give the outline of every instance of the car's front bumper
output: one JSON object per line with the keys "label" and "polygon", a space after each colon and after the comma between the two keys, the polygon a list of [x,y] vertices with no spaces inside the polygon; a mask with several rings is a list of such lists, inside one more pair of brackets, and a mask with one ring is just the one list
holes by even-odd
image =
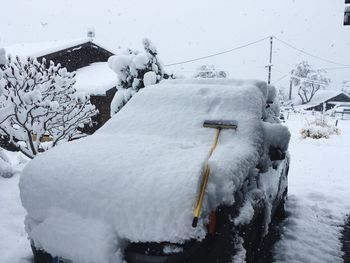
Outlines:
{"label": "car's front bumper", "polygon": [[32,252],[33,250],[34,259],[34,263],[74,263],[70,260],[65,259],[58,257],[53,257],[48,253],[42,250],[37,249],[33,244],[31,244]]}

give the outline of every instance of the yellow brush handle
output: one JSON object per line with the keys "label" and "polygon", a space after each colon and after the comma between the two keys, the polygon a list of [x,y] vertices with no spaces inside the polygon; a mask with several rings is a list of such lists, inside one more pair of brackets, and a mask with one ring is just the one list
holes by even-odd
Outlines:
{"label": "yellow brush handle", "polygon": [[210,174],[210,170],[208,162],[210,157],[211,157],[218,143],[218,141],[221,129],[217,128],[213,144],[212,145],[207,159],[205,165],[204,173],[202,182],[199,195],[197,201],[196,206],[194,212],[194,216],[192,226],[196,228],[201,211],[201,207],[203,202],[204,195],[208,181],[209,176]]}

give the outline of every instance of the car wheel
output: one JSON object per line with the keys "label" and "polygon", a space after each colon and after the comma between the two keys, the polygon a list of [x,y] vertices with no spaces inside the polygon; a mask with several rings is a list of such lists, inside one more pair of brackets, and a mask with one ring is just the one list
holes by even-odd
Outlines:
{"label": "car wheel", "polygon": [[53,259],[51,255],[46,252],[42,250],[36,249],[34,245],[32,243],[31,246],[33,253],[34,259],[34,263],[52,263],[53,261]]}

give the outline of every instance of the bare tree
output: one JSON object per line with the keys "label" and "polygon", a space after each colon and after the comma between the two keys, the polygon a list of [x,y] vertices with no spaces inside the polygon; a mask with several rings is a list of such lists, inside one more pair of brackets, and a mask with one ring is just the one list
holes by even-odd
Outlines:
{"label": "bare tree", "polygon": [[18,57],[14,58],[9,57],[7,62],[0,67],[0,135],[4,136],[10,140],[21,152],[30,158],[35,157],[38,153],[56,145],[60,142],[71,140],[79,132],[78,128],[91,123],[91,117],[98,113],[95,107],[91,104],[88,96],[78,95],[73,86],[75,83],[75,73],[70,73],[65,69],[51,62],[47,68],[45,59],[40,63],[34,59],[30,58],[24,61]]}
{"label": "bare tree", "polygon": [[313,70],[310,64],[306,61],[301,61],[301,62],[297,64],[295,68],[291,71],[291,77],[294,86],[299,86],[302,79],[306,78],[309,73],[313,72]]}
{"label": "bare tree", "polygon": [[326,77],[327,72],[323,70],[314,70],[307,61],[303,61],[296,65],[296,68],[292,70],[292,76],[291,76],[294,86],[298,86],[298,94],[303,104],[309,103],[317,92],[322,89],[328,86],[330,82],[330,79]]}
{"label": "bare tree", "polygon": [[310,102],[314,96],[319,90],[324,88],[328,86],[330,82],[330,79],[326,77],[326,72],[321,70],[317,70],[317,71],[309,73],[306,78],[301,79],[301,82],[298,90],[298,94],[302,101],[302,105]]}

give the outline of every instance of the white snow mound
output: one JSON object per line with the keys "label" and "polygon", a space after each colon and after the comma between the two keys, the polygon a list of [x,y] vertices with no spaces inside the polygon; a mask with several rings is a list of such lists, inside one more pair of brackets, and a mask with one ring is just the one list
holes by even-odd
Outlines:
{"label": "white snow mound", "polygon": [[[27,232],[37,247],[41,247],[54,255],[64,254],[67,258],[76,259],[80,262],[101,262],[112,257],[118,248],[118,240],[134,241],[179,242],[192,238],[203,238],[206,233],[205,221],[209,213],[219,204],[230,204],[234,202],[233,192],[241,187],[251,168],[255,168],[259,161],[259,155],[263,150],[264,134],[262,124],[262,117],[267,98],[267,87],[265,82],[253,81],[221,80],[181,80],[165,81],[160,84],[149,86],[139,91],[108,123],[92,136],[58,146],[37,157],[27,165],[21,176],[20,185],[22,203],[28,213],[26,223]],[[216,150],[210,160],[211,174],[199,225],[195,230],[191,226],[194,207],[196,202],[205,160],[214,138],[215,129],[203,128],[204,120],[238,120],[238,130],[223,130]],[[93,242],[93,248],[88,245],[93,237],[104,237],[104,242]],[[90,255],[93,249],[94,254],[91,259],[81,258],[83,254]],[[79,244],[79,249],[71,249],[72,241]],[[72,233],[79,233],[79,237],[68,241],[71,237]],[[115,249],[111,250],[111,243],[115,243]]]}

